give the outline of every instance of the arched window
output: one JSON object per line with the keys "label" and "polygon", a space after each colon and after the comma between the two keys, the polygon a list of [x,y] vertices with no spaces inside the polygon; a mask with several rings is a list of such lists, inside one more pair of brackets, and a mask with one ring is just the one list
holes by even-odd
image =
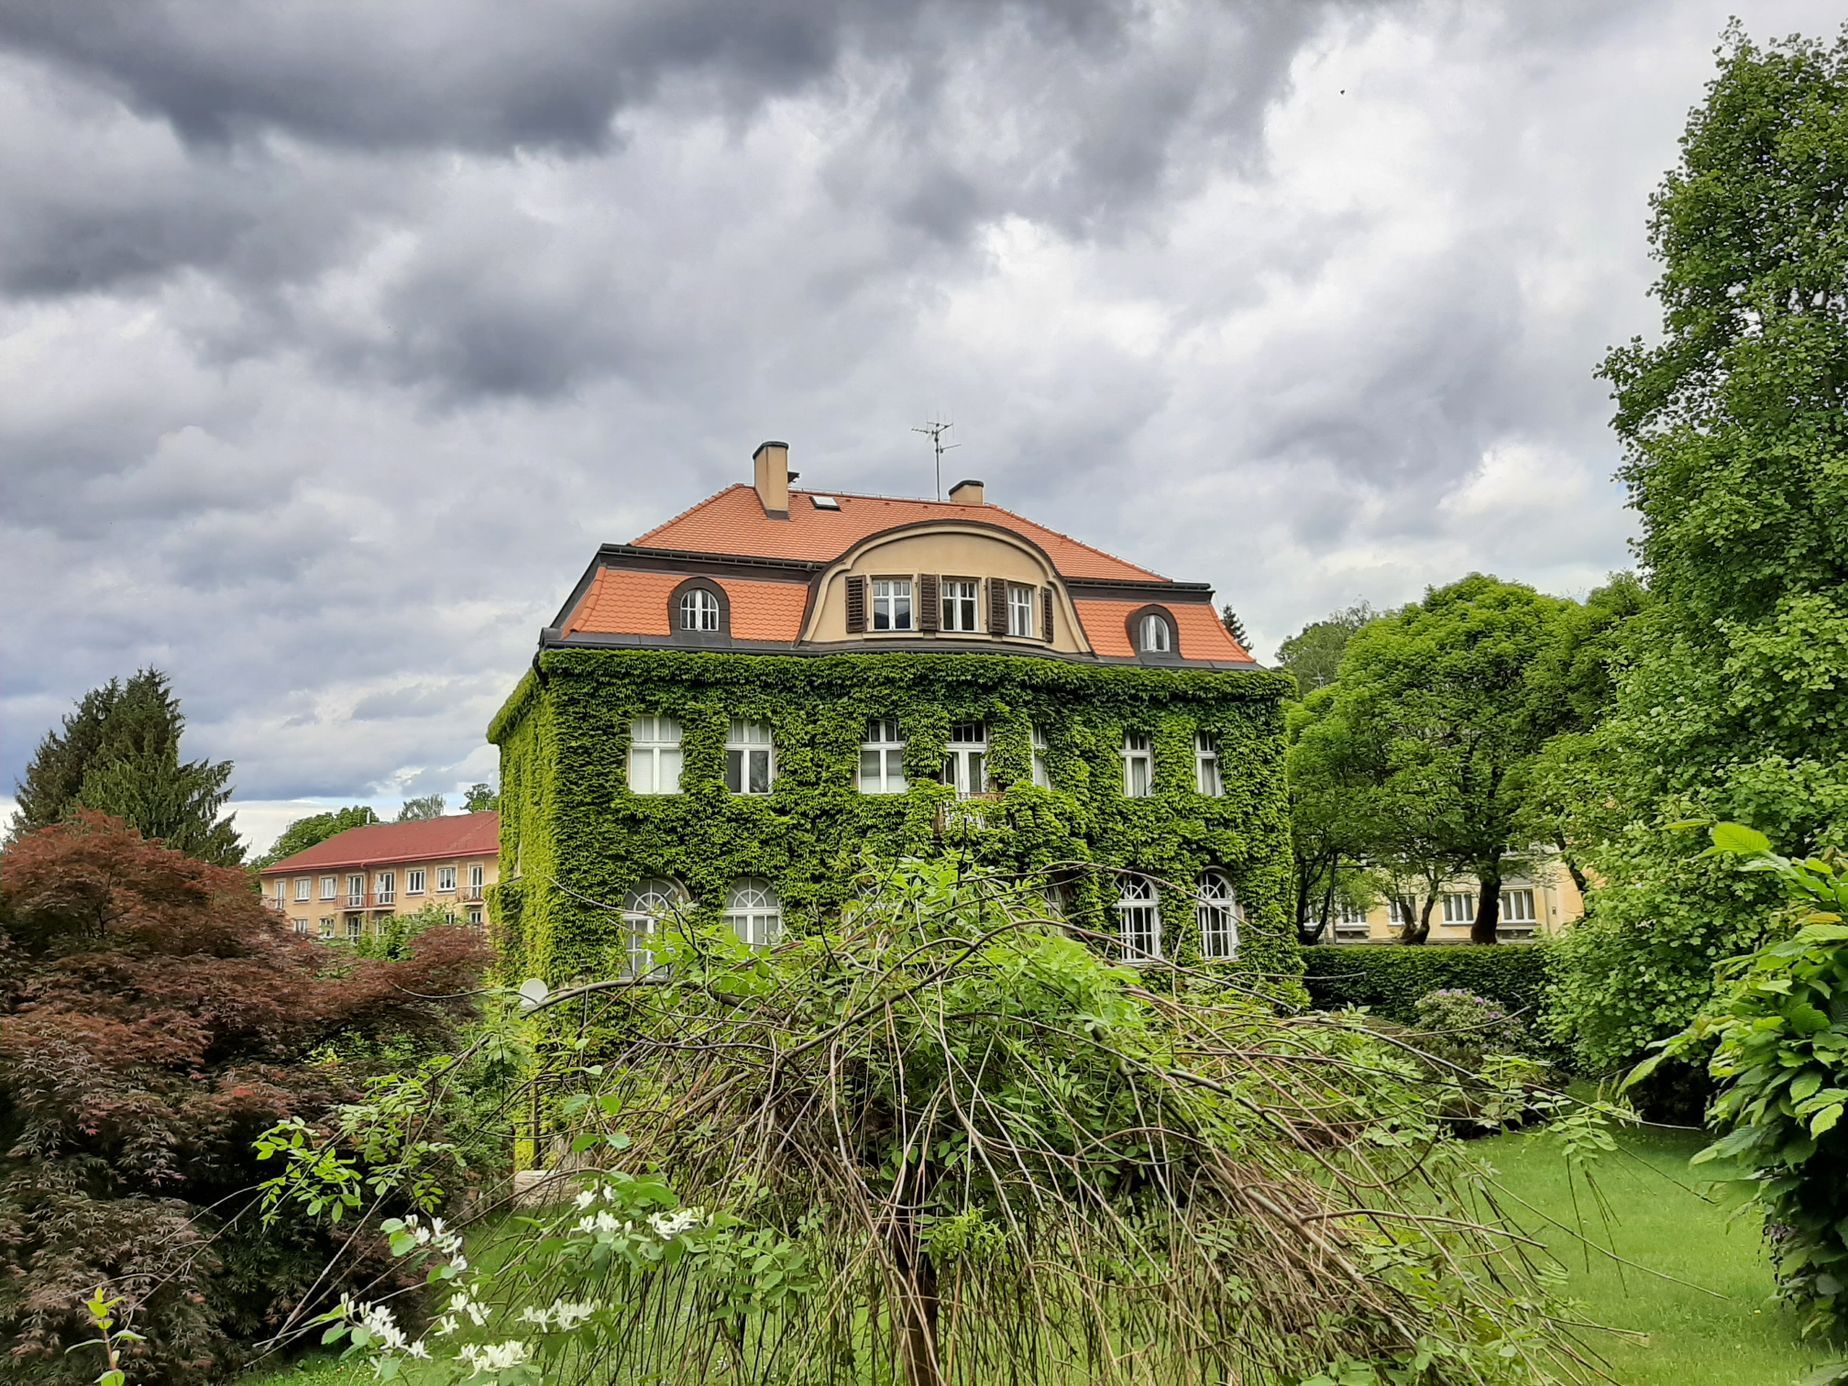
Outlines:
{"label": "arched window", "polygon": [[1148,605],[1134,609],[1127,617],[1126,628],[1133,649],[1139,657],[1156,662],[1173,662],[1179,658],[1178,628],[1172,612],[1163,605]]}
{"label": "arched window", "polygon": [[665,975],[665,969],[656,963],[658,945],[666,923],[676,915],[685,903],[685,894],[674,881],[656,878],[639,882],[625,897],[623,916],[625,939],[622,978],[641,979]]}
{"label": "arched window", "polygon": [[695,643],[723,643],[723,638],[729,634],[729,604],[724,588],[709,578],[693,577],[679,584],[668,596],[670,624],[675,635],[691,639]]}
{"label": "arched window", "polygon": [[752,947],[772,947],[778,942],[783,924],[779,897],[771,882],[756,878],[745,878],[734,883],[728,895],[724,918],[740,940]]}
{"label": "arched window", "polygon": [[1161,923],[1157,890],[1153,881],[1141,875],[1125,874],[1120,877],[1119,895],[1116,907],[1119,938],[1124,960],[1133,963],[1156,960],[1161,957]]}
{"label": "arched window", "polygon": [[1138,647],[1143,651],[1150,653],[1169,653],[1172,649],[1171,631],[1168,621],[1159,613],[1148,613],[1140,619]]}
{"label": "arched window", "polygon": [[717,632],[720,627],[720,606],[717,598],[711,591],[701,588],[691,588],[681,594],[679,601],[680,629],[691,632]]}
{"label": "arched window", "polygon": [[1236,956],[1239,943],[1238,910],[1235,892],[1229,878],[1221,871],[1209,869],[1199,876],[1196,894],[1196,915],[1200,931],[1202,956],[1208,959],[1228,959]]}

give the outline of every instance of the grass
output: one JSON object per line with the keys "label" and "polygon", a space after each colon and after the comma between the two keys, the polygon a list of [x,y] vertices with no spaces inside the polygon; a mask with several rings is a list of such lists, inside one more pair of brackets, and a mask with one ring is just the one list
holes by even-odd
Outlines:
{"label": "grass", "polygon": [[[1748,1212],[1735,1218],[1686,1165],[1702,1140],[1690,1133],[1632,1132],[1620,1137],[1620,1151],[1594,1165],[1592,1175],[1612,1214],[1606,1223],[1581,1177],[1574,1192],[1558,1142],[1540,1134],[1517,1134],[1481,1141],[1474,1147],[1499,1173],[1508,1213],[1556,1252],[1567,1270],[1566,1292],[1602,1324],[1641,1337],[1600,1336],[1595,1340],[1613,1380],[1625,1386],[1791,1386],[1834,1354],[1799,1339],[1795,1317],[1772,1300],[1773,1283],[1757,1222]],[[245,1376],[239,1386],[354,1386],[373,1379],[369,1370],[321,1357]],[[1548,1224],[1548,1219],[1581,1229],[1585,1237],[1648,1270],[1627,1267],[1587,1249],[1571,1232]]]}

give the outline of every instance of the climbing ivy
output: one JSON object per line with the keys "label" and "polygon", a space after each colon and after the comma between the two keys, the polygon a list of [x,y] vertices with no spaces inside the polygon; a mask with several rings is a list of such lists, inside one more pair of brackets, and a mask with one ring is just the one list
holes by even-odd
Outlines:
{"label": "climbing ivy", "polygon": [[[1299,971],[1287,903],[1290,861],[1280,705],[1289,683],[1277,673],[1101,667],[1013,656],[896,654],[791,656],[652,650],[556,650],[543,653],[488,730],[502,754],[502,873],[491,902],[505,974],[560,979],[608,973],[623,943],[617,911],[627,890],[647,878],[673,879],[689,894],[692,913],[715,918],[738,878],[765,877],[778,888],[788,931],[844,902],[859,862],[960,848],[975,863],[1024,873],[1071,861],[1141,871],[1159,880],[1165,954],[1184,962],[1199,959],[1192,888],[1203,870],[1219,868],[1234,882],[1243,915],[1237,972],[1292,979]],[[625,774],[631,717],[671,715],[683,728],[681,794],[633,795]],[[952,788],[936,783],[953,723],[986,721],[989,776],[1005,789],[992,800],[956,805]],[[732,718],[768,724],[776,742],[776,781],[768,796],[734,796],[725,787],[725,743]],[[856,786],[860,747],[869,718],[899,719],[909,792],[862,795]],[[1114,928],[1115,881],[1107,869],[1070,872],[1067,911],[1100,931]],[[1151,797],[1125,797],[1121,753],[1126,730],[1150,735],[1155,771]],[[1217,739],[1224,796],[1197,793],[1193,738],[1200,730]],[[1046,732],[1050,789],[1031,784],[1031,728]]]}

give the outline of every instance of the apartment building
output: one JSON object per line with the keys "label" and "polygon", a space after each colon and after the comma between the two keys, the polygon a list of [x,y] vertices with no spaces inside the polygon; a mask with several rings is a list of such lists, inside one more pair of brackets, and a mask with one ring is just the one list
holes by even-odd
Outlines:
{"label": "apartment building", "polygon": [[753,453],[751,479],[716,493],[629,544],[604,544],[541,637],[534,662],[488,731],[502,753],[503,879],[494,893],[497,937],[512,976],[649,975],[661,921],[675,913],[704,918],[760,945],[836,906],[851,888],[855,861],[958,849],[986,865],[1029,873],[1067,862],[1066,875],[1046,881],[1046,902],[1133,961],[1237,959],[1279,973],[1293,966],[1281,704],[1288,680],[1259,666],[1224,627],[1208,583],[1176,581],[995,504],[981,481],[960,481],[943,501],[794,488],[787,444],[767,441]]}
{"label": "apartment building", "polygon": [[492,811],[407,822],[383,823],[350,829],[260,871],[263,899],[299,933],[332,941],[357,942],[377,933],[384,920],[435,905],[453,922],[485,927],[488,891],[498,879],[500,816]]}
{"label": "apartment building", "polygon": [[[1502,941],[1526,941],[1556,934],[1584,915],[1584,899],[1562,858],[1551,852],[1539,856],[1525,873],[1505,875],[1501,886],[1498,938]],[[1397,903],[1379,899],[1367,908],[1338,904],[1332,909],[1325,941],[1337,943],[1393,942],[1402,932],[1403,920]],[[1463,876],[1446,883],[1432,912],[1428,943],[1468,942],[1481,887],[1474,876]]]}

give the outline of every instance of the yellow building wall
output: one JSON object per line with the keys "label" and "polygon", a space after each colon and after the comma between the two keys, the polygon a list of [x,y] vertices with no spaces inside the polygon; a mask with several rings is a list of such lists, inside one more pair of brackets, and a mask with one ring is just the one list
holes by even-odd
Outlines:
{"label": "yellow building wall", "polygon": [[[1561,857],[1552,854],[1537,861],[1529,873],[1505,875],[1502,890],[1532,889],[1536,919],[1533,936],[1553,936],[1585,915],[1583,897]],[[1399,936],[1401,927],[1392,921],[1390,902],[1379,900],[1367,911],[1365,933],[1354,926],[1330,924],[1327,942],[1394,942]],[[1472,915],[1458,922],[1445,922],[1442,898],[1432,910],[1429,942],[1468,942]],[[1466,892],[1473,897],[1479,892],[1479,881],[1473,876],[1461,876],[1445,883],[1445,892]]]}
{"label": "yellow building wall", "polygon": [[[261,873],[264,902],[283,915],[296,930],[315,937],[325,936],[322,920],[333,919],[332,937],[340,941],[353,938],[348,921],[360,920],[359,938],[375,936],[380,921],[395,915],[416,913],[430,903],[455,911],[456,922],[487,925],[486,891],[498,880],[498,855],[484,855],[408,861],[363,868],[342,867],[311,872]],[[361,874],[365,879],[366,906],[356,910],[349,907],[348,877]],[[391,904],[378,904],[380,877],[390,872],[395,878]],[[420,869],[425,872],[424,891],[413,895],[406,890],[410,871]],[[438,891],[437,885],[441,868],[455,868],[456,888]],[[470,885],[470,867],[483,867],[483,881],[479,890]],[[298,882],[307,880],[310,899],[303,901],[296,899]],[[323,882],[330,877],[334,883],[334,897],[325,899]],[[279,882],[285,892],[279,904],[276,893]]]}

